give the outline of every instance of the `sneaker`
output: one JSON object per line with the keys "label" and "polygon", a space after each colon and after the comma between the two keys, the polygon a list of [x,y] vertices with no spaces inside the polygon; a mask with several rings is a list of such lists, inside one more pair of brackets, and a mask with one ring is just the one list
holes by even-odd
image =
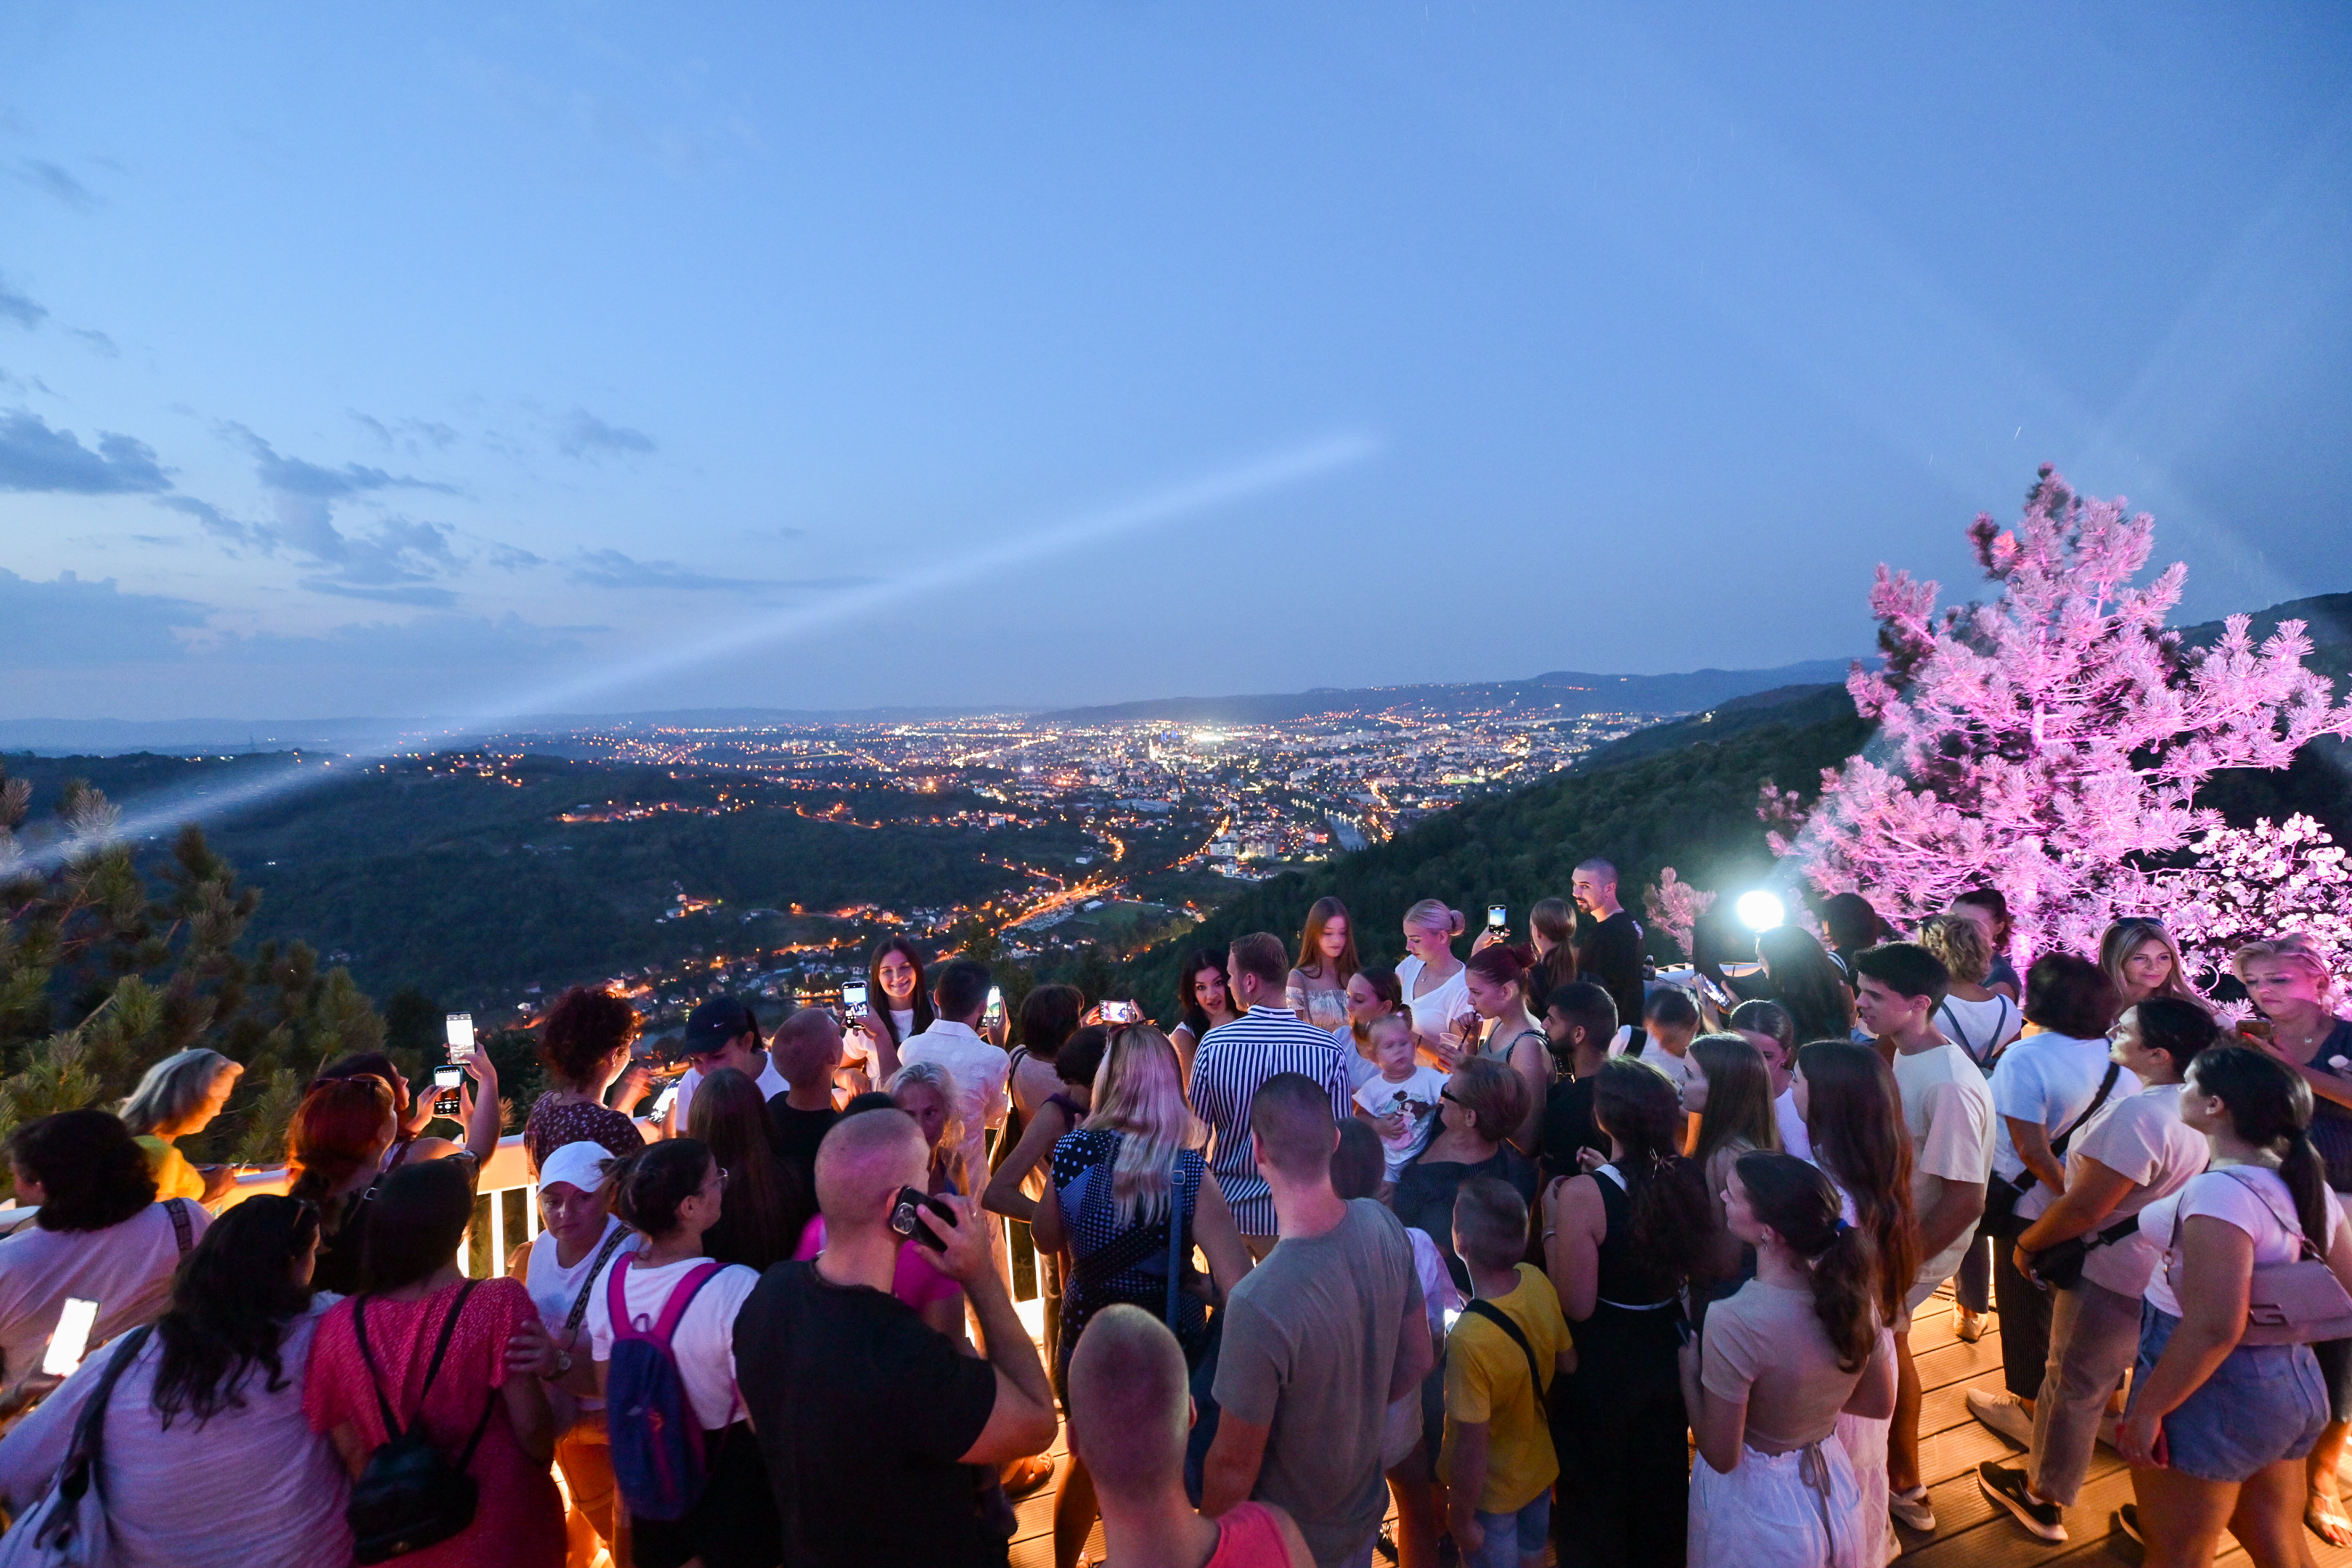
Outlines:
{"label": "sneaker", "polygon": [[1889,1492],[1889,1513],[1898,1522],[1916,1531],[1933,1533],[1937,1528],[1937,1522],[1927,1488],[1923,1484],[1908,1492]]}
{"label": "sneaker", "polygon": [[1956,1337],[1963,1342],[1973,1343],[1979,1340],[1984,1331],[1984,1314],[1957,1306],[1953,1309],[1951,1325]]}
{"label": "sneaker", "polygon": [[1990,1499],[2002,1505],[2031,1532],[2050,1542],[2065,1542],[2068,1539],[2060,1506],[2036,1499],[2030,1491],[2024,1469],[1985,1460],[1977,1468],[1980,1488]]}
{"label": "sneaker", "polygon": [[2113,1523],[2116,1528],[2136,1543],[2145,1546],[2145,1542],[2140,1528],[2136,1503],[2122,1505],[2114,1517]]}
{"label": "sneaker", "polygon": [[1971,1415],[1983,1425],[2021,1448],[2031,1448],[2034,1418],[2017,1396],[2005,1391],[1970,1390],[1966,1393],[1966,1404]]}

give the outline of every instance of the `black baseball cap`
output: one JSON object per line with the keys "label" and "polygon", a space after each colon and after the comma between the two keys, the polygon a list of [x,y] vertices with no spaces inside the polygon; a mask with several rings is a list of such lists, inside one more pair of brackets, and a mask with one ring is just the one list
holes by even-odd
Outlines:
{"label": "black baseball cap", "polygon": [[709,997],[696,1007],[686,1023],[678,1048],[680,1056],[700,1056],[715,1053],[737,1037],[750,1032],[755,1048],[761,1046],[757,1020],[751,1009],[740,999],[730,994]]}

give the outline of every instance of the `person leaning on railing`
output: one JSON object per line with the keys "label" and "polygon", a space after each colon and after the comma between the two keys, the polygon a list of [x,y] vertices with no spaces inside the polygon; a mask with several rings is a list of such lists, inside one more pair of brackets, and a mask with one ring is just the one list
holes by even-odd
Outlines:
{"label": "person leaning on railing", "polygon": [[[577,1141],[599,1143],[616,1157],[625,1157],[644,1148],[645,1139],[631,1117],[649,1085],[646,1070],[629,1065],[630,1049],[640,1027],[637,1014],[628,1000],[599,988],[574,986],[561,994],[541,1026],[539,1053],[549,1077],[550,1086],[532,1104],[523,1129],[523,1145],[534,1171],[555,1149]],[[609,1105],[606,1099],[617,1080],[621,1090]]]}
{"label": "person leaning on railing", "polygon": [[121,1117],[145,1154],[162,1198],[183,1197],[211,1205],[235,1184],[235,1170],[226,1165],[194,1167],[173,1144],[175,1140],[199,1133],[221,1113],[245,1068],[216,1051],[196,1048],[173,1054],[150,1067],[120,1110]]}

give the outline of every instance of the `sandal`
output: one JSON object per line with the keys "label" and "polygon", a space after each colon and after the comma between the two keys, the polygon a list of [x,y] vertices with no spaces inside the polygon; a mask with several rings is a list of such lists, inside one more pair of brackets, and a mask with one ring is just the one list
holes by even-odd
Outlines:
{"label": "sandal", "polygon": [[2338,1546],[2352,1545],[2352,1518],[2347,1518],[2342,1500],[2315,1491],[2309,1494],[2304,1519],[2306,1528],[2330,1544]]}

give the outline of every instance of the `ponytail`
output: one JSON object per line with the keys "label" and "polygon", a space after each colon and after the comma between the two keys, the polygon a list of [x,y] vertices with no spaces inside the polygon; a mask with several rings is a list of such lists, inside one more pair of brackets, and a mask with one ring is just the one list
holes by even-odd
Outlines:
{"label": "ponytail", "polygon": [[1594,1078],[1593,1110],[1597,1124],[1626,1152],[1618,1164],[1625,1177],[1629,1221],[1628,1255],[1644,1269],[1644,1282],[1664,1291],[1681,1288],[1702,1263],[1700,1248],[1713,1223],[1712,1208],[1700,1166],[1679,1154],[1684,1121],[1677,1090],[1664,1074],[1650,1064],[1629,1057],[1606,1060]]}
{"label": "ponytail", "polygon": [[2315,1108],[2310,1087],[2297,1073],[2269,1053],[2241,1046],[2215,1046],[2197,1053],[2186,1075],[2200,1093],[2221,1100],[2235,1135],[2251,1144],[2281,1153],[2280,1173],[2292,1194],[2304,1235],[2313,1247],[2325,1251],[2330,1231],[2331,1207],[2325,1164],[2308,1136]]}
{"label": "ponytail", "polygon": [[628,1156],[604,1164],[604,1171],[613,1188],[614,1210],[626,1225],[650,1237],[659,1237],[677,1229],[679,1205],[699,1189],[714,1157],[709,1146],[696,1138],[685,1137],[663,1140]]}
{"label": "ponytail", "polygon": [[1837,1189],[1821,1171],[1792,1155],[1753,1151],[1739,1159],[1734,1167],[1756,1218],[1773,1231],[1809,1264],[1814,1307],[1843,1373],[1859,1372],[1871,1355],[1877,1325],[1875,1308],[1880,1269],[1877,1252],[1868,1232],[1842,1219]]}

